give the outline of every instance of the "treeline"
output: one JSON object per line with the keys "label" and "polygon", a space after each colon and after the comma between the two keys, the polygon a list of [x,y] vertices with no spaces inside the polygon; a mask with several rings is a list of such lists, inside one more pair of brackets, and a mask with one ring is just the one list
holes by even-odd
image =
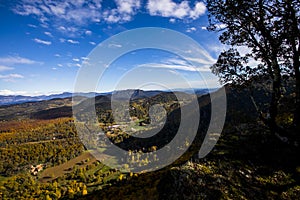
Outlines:
{"label": "treeline", "polygon": [[34,165],[42,163],[51,166],[63,163],[79,155],[84,151],[84,147],[78,137],[71,119],[58,119],[60,120],[48,121],[44,123],[36,120],[37,125],[33,125],[35,121],[19,122],[18,126],[14,127],[14,122],[6,122],[7,126],[4,131],[3,125],[5,122],[1,122],[2,126],[2,132],[0,135],[0,174],[3,176],[9,176],[28,170],[30,165]]}

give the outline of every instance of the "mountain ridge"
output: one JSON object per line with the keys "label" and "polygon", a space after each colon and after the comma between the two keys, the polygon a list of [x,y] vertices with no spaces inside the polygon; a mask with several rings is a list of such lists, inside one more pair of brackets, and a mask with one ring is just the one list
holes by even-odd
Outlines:
{"label": "mountain ridge", "polygon": [[[154,96],[162,92],[167,92],[163,90],[148,90],[132,89],[129,89],[125,90],[118,90],[110,92],[105,92],[101,93],[97,92],[85,92],[87,93],[81,92],[78,93],[66,92],[56,94],[46,95],[33,96],[25,95],[0,95],[0,106],[18,104],[30,102],[35,102],[55,99],[68,98],[74,96],[80,96],[90,98],[95,96],[104,95],[110,95],[114,94],[116,98],[124,99],[128,98],[130,93],[131,98],[135,99],[149,97]],[[208,89],[200,88],[196,88],[192,90],[194,90],[196,95],[202,95],[210,92]],[[191,90],[187,89],[176,89],[172,90],[166,90],[169,91],[177,91],[182,92],[191,93]]]}

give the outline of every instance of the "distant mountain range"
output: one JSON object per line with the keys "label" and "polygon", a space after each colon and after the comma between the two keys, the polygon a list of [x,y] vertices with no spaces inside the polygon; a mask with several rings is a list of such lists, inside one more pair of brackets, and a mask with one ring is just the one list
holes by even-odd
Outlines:
{"label": "distant mountain range", "polygon": [[[0,106],[3,105],[8,105],[24,103],[29,102],[34,102],[48,100],[55,99],[68,98],[74,96],[80,96],[89,98],[92,97],[101,95],[108,96],[114,95],[114,99],[126,99],[130,97],[131,99],[135,99],[151,97],[156,95],[162,92],[167,92],[165,91],[161,91],[157,90],[149,91],[129,89],[127,90],[123,90],[111,92],[103,93],[97,93],[93,92],[85,93],[76,93],[66,92],[59,94],[46,95],[34,96],[12,95],[0,95]],[[209,89],[194,89],[196,95],[201,95],[209,93]],[[172,91],[176,91],[190,93],[192,92],[190,90],[182,89],[176,89]]]}

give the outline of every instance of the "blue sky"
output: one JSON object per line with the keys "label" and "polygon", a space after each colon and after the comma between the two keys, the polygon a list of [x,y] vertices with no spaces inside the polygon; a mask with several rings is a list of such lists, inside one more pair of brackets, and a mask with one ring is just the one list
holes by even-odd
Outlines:
{"label": "blue sky", "polygon": [[[100,43],[114,35],[132,29],[146,27],[159,27],[171,29],[185,34],[198,42],[207,52],[209,56],[209,62],[213,64],[223,47],[219,42],[217,34],[209,32],[205,29],[207,25],[207,11],[204,3],[200,1],[150,0],[69,0],[65,1],[33,0],[6,1],[2,0],[0,4],[0,95],[9,95],[13,94],[34,95],[56,93],[73,90],[77,74],[91,51]],[[134,68],[139,67],[157,69],[156,73],[148,76],[159,76],[162,71],[175,72],[188,79],[193,87],[205,87],[200,81],[199,74],[190,69],[188,63],[173,53],[156,50],[146,49],[126,54],[111,64],[99,84],[98,91],[109,91],[114,90],[119,78]],[[182,88],[182,83],[169,78],[171,88]],[[135,88],[134,82],[129,81],[117,89]],[[216,77],[207,72],[201,74],[209,80],[216,81]],[[157,86],[150,86],[146,89],[162,89]],[[119,44],[114,44],[117,49]]]}

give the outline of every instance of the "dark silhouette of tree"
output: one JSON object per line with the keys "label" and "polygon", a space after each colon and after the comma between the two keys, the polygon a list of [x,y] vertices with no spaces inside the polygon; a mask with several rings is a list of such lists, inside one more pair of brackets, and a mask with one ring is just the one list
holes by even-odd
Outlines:
{"label": "dark silhouette of tree", "polygon": [[[281,87],[285,77],[292,77],[295,83],[293,86],[295,94],[295,112],[293,121],[299,131],[300,113],[300,77],[299,70],[300,38],[300,3],[296,0],[207,0],[207,6],[209,13],[209,25],[208,30],[221,33],[219,39],[223,44],[230,45],[232,48],[221,53],[216,64],[211,67],[213,72],[220,77],[221,82],[225,83],[240,84],[244,84],[252,80],[257,81],[258,77],[271,81],[271,95],[267,118],[261,115],[261,119],[269,126],[271,131],[275,134],[279,129],[276,120],[278,113],[278,107],[279,101],[282,95]],[[236,47],[244,46],[249,49],[249,53],[243,56],[241,56]],[[249,64],[249,59],[255,59],[259,64],[254,66]]]}

